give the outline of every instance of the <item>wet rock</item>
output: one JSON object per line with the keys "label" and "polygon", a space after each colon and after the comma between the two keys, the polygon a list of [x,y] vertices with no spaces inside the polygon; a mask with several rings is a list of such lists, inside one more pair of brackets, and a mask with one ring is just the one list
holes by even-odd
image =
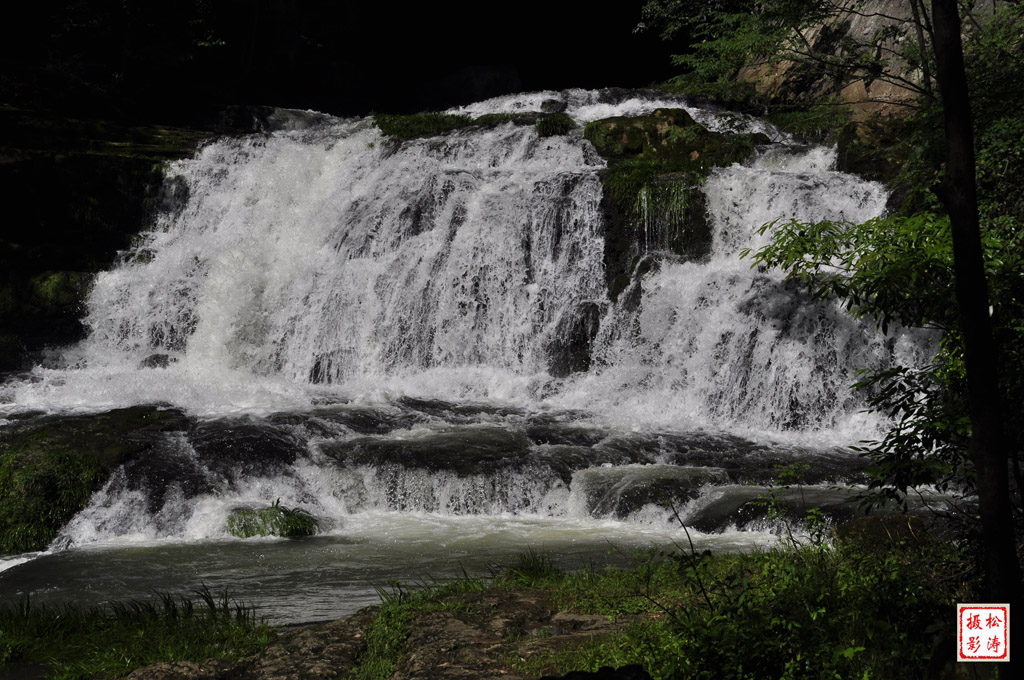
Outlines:
{"label": "wet rock", "polygon": [[546,421],[533,418],[526,428],[526,434],[535,444],[547,444],[581,446],[591,447],[608,437],[608,432],[604,429],[557,421]]}
{"label": "wet rock", "polygon": [[426,422],[428,418],[418,413],[398,408],[384,406],[378,407],[343,405],[334,405],[317,408],[306,413],[282,413],[270,415],[267,420],[278,425],[301,425],[314,436],[335,436],[346,431],[362,434],[386,434],[397,429],[407,429],[416,424]]}
{"label": "wet rock", "polygon": [[68,416],[47,416],[19,421],[0,434],[0,533],[0,552],[20,552],[44,549],[67,521],[87,505],[90,495],[104,484],[114,469],[131,460],[144,457],[164,439],[164,433],[187,430],[192,422],[179,411],[151,406],[138,406],[92,415]]}
{"label": "wet rock", "polygon": [[573,484],[585,497],[589,514],[596,517],[614,517],[623,519],[647,505],[670,505],[679,506],[699,496],[701,487],[708,484],[719,484],[728,479],[724,471],[714,468],[698,468],[663,465],[630,465],[614,467],[594,467],[579,471],[573,477]]}
{"label": "wet rock", "polygon": [[167,504],[180,497],[186,500],[215,491],[221,480],[210,472],[193,454],[190,448],[179,439],[171,438],[157,442],[144,456],[135,457],[122,465],[120,476],[113,481],[113,485],[122,485],[127,489],[141,491],[146,499],[147,509],[154,514]]}
{"label": "wet rock", "polygon": [[159,353],[157,354],[153,354],[148,356],[139,363],[139,368],[166,368],[176,360],[171,358],[169,355]]}
{"label": "wet rock", "polygon": [[541,111],[546,114],[559,113],[563,113],[567,108],[567,101],[560,99],[546,99],[541,104]]}
{"label": "wet rock", "polygon": [[813,487],[777,488],[738,486],[723,486],[708,492],[718,497],[704,504],[684,519],[687,524],[705,533],[720,532],[729,527],[741,529],[751,524],[768,519],[769,513],[773,510],[788,522],[801,523],[806,517],[809,510],[820,509],[823,518],[834,524],[840,524],[851,520],[863,514],[850,489]]}
{"label": "wet rock", "polygon": [[601,305],[592,301],[584,301],[567,310],[558,321],[553,339],[546,350],[549,356],[548,371],[553,377],[565,377],[573,373],[589,371],[591,363],[591,353],[594,339],[598,333],[602,312]]}
{"label": "wet rock", "polygon": [[278,473],[295,462],[298,456],[305,451],[305,442],[291,432],[267,422],[249,418],[208,421],[198,425],[188,438],[199,460],[209,469],[231,479]]}
{"label": "wet rock", "polygon": [[494,404],[467,402],[458,403],[445,401],[437,399],[424,399],[412,397],[403,397],[397,400],[398,405],[417,411],[427,416],[451,423],[466,423],[479,421],[481,416],[490,416],[501,417],[519,415],[524,413],[522,409]]}
{"label": "wet rock", "polygon": [[341,442],[327,442],[322,447],[323,452],[347,466],[366,465],[377,466],[392,465],[434,471],[452,471],[459,475],[489,474],[499,470],[517,469],[527,462],[531,445],[530,441],[523,432],[495,427],[446,427],[437,429],[415,431],[403,438],[367,437]]}

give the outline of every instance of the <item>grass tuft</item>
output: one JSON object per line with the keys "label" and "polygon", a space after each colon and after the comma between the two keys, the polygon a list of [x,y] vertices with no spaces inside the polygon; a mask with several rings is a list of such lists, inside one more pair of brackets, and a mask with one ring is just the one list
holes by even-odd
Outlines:
{"label": "grass tuft", "polygon": [[114,678],[126,675],[136,668],[167,661],[196,661],[212,658],[232,659],[250,655],[274,640],[277,631],[255,615],[255,609],[231,599],[227,593],[216,595],[205,587],[195,591],[193,599],[160,593],[154,600],[133,600],[88,607],[69,604],[59,607],[33,604],[27,597],[15,603],[0,604],[0,676],[5,665],[17,663],[43,666],[49,669],[53,678]]}

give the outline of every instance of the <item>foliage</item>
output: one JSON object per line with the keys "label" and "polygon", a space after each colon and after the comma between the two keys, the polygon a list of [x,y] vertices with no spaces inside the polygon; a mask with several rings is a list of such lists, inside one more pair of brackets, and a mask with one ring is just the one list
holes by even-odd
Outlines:
{"label": "foliage", "polygon": [[274,536],[287,537],[310,536],[317,532],[318,522],[305,510],[281,506],[279,498],[274,504],[266,508],[257,509],[241,508],[232,511],[227,518],[227,526],[230,533],[238,538],[248,538],[256,536]]}
{"label": "foliage", "polygon": [[33,663],[48,666],[55,678],[108,678],[123,677],[136,668],[164,661],[199,660],[210,658],[238,658],[249,655],[267,645],[275,636],[275,631],[256,616],[255,609],[234,601],[225,593],[217,597],[204,587],[194,592],[198,600],[164,594],[151,601],[132,601],[87,607],[70,604],[57,608],[33,604],[26,598],[16,604],[0,605],[0,674],[5,663]]}
{"label": "foliage", "polygon": [[546,137],[566,134],[576,128],[576,124],[568,114],[562,113],[543,114],[537,121],[535,125],[537,132],[540,137]]}
{"label": "foliage", "polygon": [[483,581],[463,575],[447,584],[411,590],[394,581],[390,590],[378,588],[381,603],[373,620],[363,632],[367,648],[359,657],[357,666],[346,677],[352,680],[383,680],[392,677],[397,667],[397,663],[410,632],[407,625],[417,613],[447,609],[444,597],[453,594],[482,590],[485,586]]}
{"label": "foliage", "polygon": [[1024,20],[1024,6],[1019,3],[994,3],[994,15],[980,28],[968,32],[964,45],[965,67],[968,74],[973,118],[978,129],[987,130],[1005,116],[1018,112],[1024,104]]}
{"label": "foliage", "polygon": [[[855,316],[871,318],[884,333],[894,326],[938,329],[944,332],[934,362],[924,368],[896,366],[867,374],[858,386],[867,389],[869,406],[892,417],[892,427],[881,441],[872,443],[863,451],[875,462],[873,487],[882,491],[882,497],[901,501],[908,488],[926,484],[969,489],[974,485],[966,450],[969,435],[962,343],[957,327],[957,310],[953,287],[953,254],[948,218],[930,212],[913,215],[878,218],[858,225],[825,221],[814,225],[794,221],[766,224],[761,231],[773,230],[772,242],[754,255],[754,263],[785,269],[788,278],[799,280],[815,298],[838,297]],[[984,256],[991,283],[994,321],[1001,348],[1010,357],[1019,356],[1022,334],[1021,272],[1024,268],[1024,251],[1019,230],[988,224],[982,239]],[[1019,404],[1024,380],[1023,363],[1007,363],[1004,375],[1005,404]],[[1009,407],[1005,415],[1010,425],[1019,425],[1021,416]],[[1011,444],[1017,450],[1024,444],[1017,426]]]}
{"label": "foliage", "polygon": [[834,140],[850,117],[848,107],[836,101],[827,100],[810,106],[804,110],[787,110],[777,109],[764,116],[766,120],[781,130],[808,140],[817,141]]}
{"label": "foliage", "polygon": [[963,595],[957,583],[963,560],[957,551],[936,541],[925,540],[868,548],[852,543],[822,544],[778,549],[760,553],[713,556],[709,552],[677,551],[662,556],[666,559],[643,561],[634,571],[572,572],[550,586],[557,605],[577,611],[619,617],[632,621],[621,635],[519,660],[516,670],[523,674],[641,663],[654,678],[698,679],[737,678],[923,678],[936,641],[945,627],[949,607]]}
{"label": "foliage", "polygon": [[402,140],[439,135],[471,125],[473,121],[469,116],[439,113],[422,113],[409,115],[381,114],[374,117],[374,123],[381,131],[384,136],[394,139]]}

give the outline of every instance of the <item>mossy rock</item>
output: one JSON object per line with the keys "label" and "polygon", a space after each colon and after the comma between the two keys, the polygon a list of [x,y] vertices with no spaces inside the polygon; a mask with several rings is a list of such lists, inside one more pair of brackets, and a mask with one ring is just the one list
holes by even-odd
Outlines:
{"label": "mossy rock", "polygon": [[11,426],[0,441],[0,553],[21,552],[44,549],[71,518],[86,506],[91,495],[105,483],[113,469],[132,458],[141,455],[153,446],[160,433],[187,429],[191,423],[180,411],[160,409],[154,406],[137,406],[94,415],[80,416],[46,416],[27,420]]}
{"label": "mossy rock", "polygon": [[472,120],[472,125],[487,128],[494,127],[506,123],[510,123],[521,126],[530,125],[535,125],[538,121],[541,115],[534,112],[516,112],[514,113],[496,113],[484,114]]}
{"label": "mossy rock", "polygon": [[440,135],[472,125],[474,121],[470,116],[439,113],[420,113],[407,115],[381,114],[374,117],[374,123],[381,131],[383,135],[392,139],[403,140]]}
{"label": "mossy rock", "polygon": [[757,135],[740,135],[711,132],[695,121],[685,109],[656,109],[650,116],[607,118],[591,122],[584,128],[584,135],[602,156],[611,162],[642,156],[672,161],[677,171],[687,171],[706,174],[715,167],[725,166],[744,160],[753,152],[755,144],[766,141]]}
{"label": "mossy rock", "polygon": [[297,537],[314,535],[319,527],[317,520],[304,510],[288,508],[280,505],[279,500],[267,508],[235,508],[227,517],[227,528],[232,535],[241,538],[249,538],[259,536]]}
{"label": "mossy rock", "polygon": [[83,303],[93,278],[92,274],[87,272],[47,271],[30,278],[29,283],[31,291],[31,303],[45,313],[56,314],[76,309]]}
{"label": "mossy rock", "polygon": [[713,169],[744,161],[753,154],[756,146],[771,141],[761,134],[728,134],[711,132],[695,121],[685,109],[660,108],[648,116],[607,118],[589,123],[583,133],[610,165],[602,177],[604,189],[602,208],[605,215],[605,266],[610,298],[615,301],[636,276],[634,269],[648,252],[667,252],[685,261],[701,261],[710,254],[711,238],[704,197],[699,187]]}
{"label": "mossy rock", "polygon": [[614,301],[640,273],[637,268],[648,252],[670,253],[682,261],[702,261],[710,255],[712,237],[707,213],[705,196],[700,188],[700,177],[688,172],[673,171],[675,166],[671,161],[640,157],[611,166],[603,175],[604,193],[602,204],[606,226],[604,261],[610,299]]}

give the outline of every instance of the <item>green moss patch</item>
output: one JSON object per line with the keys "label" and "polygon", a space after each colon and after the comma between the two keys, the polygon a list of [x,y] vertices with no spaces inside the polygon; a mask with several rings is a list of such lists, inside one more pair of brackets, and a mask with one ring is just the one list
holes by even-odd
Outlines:
{"label": "green moss patch", "polygon": [[516,125],[532,125],[536,123],[538,119],[538,115],[531,112],[519,112],[517,113],[497,113],[485,114],[473,119],[472,124],[476,126],[491,127],[506,123],[512,123]]}
{"label": "green moss patch", "polygon": [[317,520],[304,510],[288,508],[280,505],[280,499],[271,506],[257,509],[239,508],[232,511],[227,518],[227,526],[230,533],[238,538],[248,538],[259,536],[297,537],[314,535],[319,527]]}
{"label": "green moss patch", "polygon": [[544,137],[564,135],[576,128],[576,124],[570,116],[564,113],[552,113],[543,115],[538,119],[535,125],[536,131],[540,137]]}
{"label": "green moss patch", "polygon": [[0,440],[0,553],[13,553],[44,549],[71,518],[86,506],[92,493],[99,489],[118,465],[148,450],[162,432],[188,429],[189,422],[181,412],[149,406],[139,406],[88,416],[54,416],[32,419],[10,428]]}
{"label": "green moss patch", "polygon": [[381,131],[384,136],[394,139],[403,140],[439,135],[473,125],[473,120],[470,116],[439,113],[421,113],[408,115],[381,114],[374,117],[374,123]]}
{"label": "green moss patch", "polygon": [[584,134],[602,156],[612,162],[641,156],[648,159],[654,158],[672,162],[674,170],[692,172],[705,175],[715,167],[725,166],[745,160],[753,152],[755,143],[769,141],[761,135],[742,135],[711,132],[699,124],[683,109],[662,109],[655,110],[650,116],[628,117],[614,117],[591,122],[584,128]]}
{"label": "green moss patch", "polygon": [[606,217],[605,264],[610,298],[614,300],[629,286],[645,253],[653,250],[673,253],[685,260],[701,260],[709,254],[711,242],[704,198],[699,186],[713,169],[744,161],[753,154],[756,145],[770,142],[764,135],[718,133],[709,131],[699,124],[683,109],[661,108],[648,116],[608,118],[588,123],[583,134],[610,164],[603,176],[604,193],[603,208]]}

